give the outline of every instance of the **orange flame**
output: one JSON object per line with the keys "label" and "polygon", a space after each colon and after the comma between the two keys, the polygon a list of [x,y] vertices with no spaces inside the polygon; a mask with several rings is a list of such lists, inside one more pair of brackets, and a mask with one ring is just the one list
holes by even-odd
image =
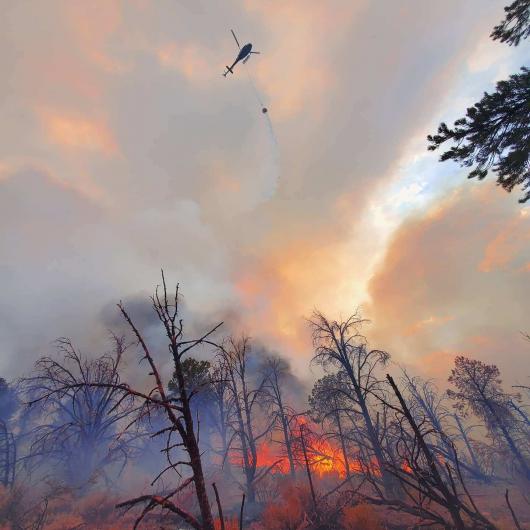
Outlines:
{"label": "orange flame", "polygon": [[[299,427],[306,427],[304,438],[306,445],[308,463],[313,473],[320,477],[333,474],[337,475],[341,478],[345,478],[347,474],[342,449],[332,441],[312,434],[315,431],[305,418],[299,417],[297,421]],[[265,468],[273,466],[275,472],[285,474],[291,472],[288,457],[280,452],[280,445],[273,442],[262,442],[257,447],[257,468]],[[348,469],[351,474],[364,474],[368,472],[375,476],[382,476],[377,462],[374,457],[367,467],[356,454],[348,455]],[[293,440],[292,450],[295,467],[305,467],[303,451],[300,443]],[[229,461],[239,467],[242,463],[242,458],[240,454],[232,454]]]}
{"label": "orange flame", "polygon": [[403,471],[409,474],[413,474],[413,470],[407,461],[403,461],[401,467]]}

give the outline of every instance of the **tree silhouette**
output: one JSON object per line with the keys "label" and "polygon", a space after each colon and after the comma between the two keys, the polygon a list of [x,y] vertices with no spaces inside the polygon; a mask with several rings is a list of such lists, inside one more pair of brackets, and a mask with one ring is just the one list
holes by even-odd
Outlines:
{"label": "tree silhouette", "polygon": [[511,4],[504,8],[506,15],[505,20],[495,27],[491,35],[493,40],[499,40],[504,43],[517,46],[521,39],[527,38],[530,34],[530,0],[516,0]]}
{"label": "tree silhouette", "polygon": [[[469,466],[465,461],[461,460],[460,465],[464,471],[468,472],[474,479],[487,480],[468,437],[469,428],[464,426],[460,417],[456,414],[452,414],[446,404],[447,393],[440,394],[432,380],[423,380],[419,377],[411,377],[404,371],[403,381],[405,388],[410,396],[408,401],[411,412],[415,418],[424,417],[433,429],[427,439],[435,453],[454,463],[454,443],[459,437],[463,441],[469,454],[470,460]],[[459,436],[451,435],[450,419],[454,419]]]}
{"label": "tree silhouette", "polygon": [[[519,202],[523,203],[530,199],[530,70],[523,66],[520,72],[511,76],[508,80],[498,82],[495,90],[492,94],[485,93],[482,99],[467,110],[466,116],[455,121],[452,129],[441,122],[436,135],[428,135],[429,150],[435,150],[448,141],[455,144],[441,155],[440,161],[454,160],[464,167],[472,167],[468,178],[484,179],[490,169],[497,173],[497,183],[509,192],[516,186],[521,186],[525,192]],[[507,14],[506,19],[493,29],[492,38],[515,46],[530,34],[530,0],[517,0],[505,9]]]}
{"label": "tree silhouette", "polygon": [[310,407],[310,413],[313,420],[320,424],[328,424],[331,431],[329,435],[333,438],[336,438],[340,444],[343,458],[346,476],[350,477],[350,468],[348,442],[345,433],[346,428],[345,424],[346,418],[350,418],[353,423],[354,419],[350,417],[356,413],[352,406],[346,375],[344,371],[340,371],[334,374],[328,374],[316,381],[312,389],[311,394],[308,399]]}
{"label": "tree silhouette", "polygon": [[252,360],[252,354],[249,337],[243,336],[239,338],[230,337],[219,347],[218,356],[223,366],[228,382],[228,387],[233,405],[233,417],[230,424],[233,433],[231,440],[236,441],[237,448],[229,443],[229,448],[234,448],[241,456],[241,465],[245,478],[245,495],[251,505],[256,501],[256,486],[281,460],[264,469],[259,469],[258,454],[258,442],[270,433],[275,421],[275,417],[264,425],[259,425],[258,418],[258,412],[262,404],[266,377],[262,375],[253,383],[249,366]]}
{"label": "tree silhouette", "polygon": [[[42,390],[28,404],[29,406],[59,400],[67,394],[90,393],[97,391],[110,392],[116,399],[112,412],[128,404],[135,413],[131,421],[126,421],[117,438],[123,437],[131,428],[149,421],[153,414],[165,416],[165,427],[151,434],[151,437],[166,436],[165,456],[169,465],[157,475],[150,485],[155,485],[170,472],[179,482],[178,486],[168,490],[167,484],[159,494],[145,494],[118,504],[117,508],[128,510],[134,507],[144,506],[134,525],[135,530],[147,515],[158,508],[174,514],[196,530],[216,530],[207,491],[197,431],[193,416],[191,402],[195,396],[185,379],[187,375],[183,364],[197,349],[206,345],[217,346],[210,338],[223,323],[218,324],[198,338],[189,338],[185,335],[183,321],[180,315],[180,297],[178,286],[172,296],[168,293],[165,279],[162,271],[162,289],[157,288],[151,299],[153,309],[164,330],[174,371],[172,394],[168,392],[160,371],[149,345],[121,302],[117,305],[120,312],[130,329],[141,354],[141,360],[146,362],[149,379],[153,386],[145,391],[136,389],[121,381],[118,370],[112,378],[101,381],[90,378],[79,379],[68,375],[61,366],[45,361],[43,378],[32,381]],[[194,486],[194,495],[199,507],[199,518],[182,507],[174,500],[190,486]],[[191,472],[186,478],[180,472],[186,468]],[[180,456],[180,460],[174,461],[175,452]]]}
{"label": "tree silhouette", "polygon": [[262,399],[263,403],[271,417],[276,419],[274,429],[278,429],[281,433],[283,441],[281,442],[285,449],[289,464],[290,473],[294,478],[295,472],[295,460],[293,452],[293,436],[291,424],[296,417],[296,412],[288,405],[285,394],[285,389],[290,373],[288,363],[279,357],[270,356],[265,359],[262,367],[262,371],[265,383],[263,389],[263,395]]}
{"label": "tree silhouette", "polygon": [[121,389],[120,368],[127,348],[123,337],[114,337],[114,351],[94,359],[87,358],[78,351],[69,339],[64,338],[57,341],[59,358],[42,357],[35,363],[35,374],[22,380],[22,387],[27,398],[35,403],[31,410],[39,414],[31,433],[30,463],[36,465],[51,463],[57,473],[70,485],[84,489],[98,475],[106,476],[106,468],[116,463],[124,467],[128,458],[138,450],[134,442],[141,436],[141,428],[129,431],[118,437],[121,424],[130,420],[136,408],[133,398],[123,396]]}
{"label": "tree silhouette", "polygon": [[369,405],[369,397],[381,389],[380,381],[376,375],[377,369],[386,365],[390,357],[389,353],[379,350],[371,350],[367,346],[365,337],[360,333],[360,328],[365,321],[356,312],[346,319],[339,321],[330,320],[320,312],[315,311],[309,323],[312,331],[313,343],[315,352],[312,360],[325,368],[332,366],[337,367],[344,372],[349,390],[350,405],[358,410],[364,429],[364,436],[366,445],[375,458],[381,472],[383,484],[387,494],[391,495],[394,488],[394,481],[391,475],[386,472],[386,461],[376,421],[372,418],[372,412]]}
{"label": "tree silhouette", "polygon": [[511,396],[503,391],[501,384],[500,373],[496,365],[488,365],[478,360],[473,360],[459,355],[455,360],[455,366],[452,370],[448,381],[454,385],[457,390],[448,390],[448,395],[455,400],[455,407],[463,413],[470,411],[483,420],[489,431],[494,435],[500,434],[519,465],[522,473],[526,478],[530,478],[530,465],[518,446],[512,432],[513,416],[510,407]]}

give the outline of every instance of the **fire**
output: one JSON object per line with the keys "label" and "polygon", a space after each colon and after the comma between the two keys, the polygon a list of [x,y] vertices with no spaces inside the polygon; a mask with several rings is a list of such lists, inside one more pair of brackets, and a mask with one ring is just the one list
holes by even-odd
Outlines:
{"label": "fire", "polygon": [[407,461],[403,461],[401,467],[403,471],[409,474],[413,474],[413,470]]}
{"label": "fire", "polygon": [[311,468],[320,476],[331,473],[336,473],[342,478],[346,477],[346,470],[344,461],[341,455],[341,451],[329,441],[325,439],[318,439],[312,442],[308,456],[308,460]]}
{"label": "fire", "polygon": [[[328,441],[324,440],[320,440],[311,444],[307,451],[308,460],[311,470],[319,476],[334,473],[342,477],[346,477],[345,466],[343,460],[340,455],[340,451]],[[274,451],[271,444],[264,442],[257,447],[257,455],[258,467],[262,468],[275,466],[276,471],[286,475],[290,470],[290,465],[287,456],[282,455],[278,452]],[[293,446],[293,458],[295,463],[295,467],[299,468],[304,465],[304,459],[302,450]],[[238,464],[242,458],[237,457]]]}
{"label": "fire", "polygon": [[[308,461],[312,472],[321,477],[332,474],[338,475],[341,479],[346,477],[346,467],[341,449],[328,440],[322,439],[318,439],[312,441],[307,450]],[[263,443],[258,446],[257,453],[258,467],[263,468],[274,465],[277,472],[284,474],[289,473],[290,469],[288,458],[276,452],[272,449],[271,444]],[[364,474],[368,471],[373,475],[379,477],[381,474],[377,461],[373,458],[368,467],[358,456],[352,455],[348,455],[348,467],[350,474]],[[305,466],[302,450],[295,449],[294,453],[295,468],[299,468]]]}
{"label": "fire", "polygon": [[[314,434],[316,430],[305,418],[301,417],[297,421],[297,429],[293,430],[292,450],[294,465],[297,469],[305,467],[305,461],[301,441],[296,435],[300,428],[303,432],[308,462],[312,472],[320,477],[333,474],[345,479],[347,473],[346,466],[342,449],[333,441]],[[274,441],[260,443],[257,447],[257,468],[274,467],[274,472],[285,474],[290,473],[290,465],[288,457],[285,453],[283,444]],[[367,466],[361,462],[357,455],[348,455],[348,469],[351,474],[362,474],[367,472]],[[374,459],[368,466],[371,473],[376,476],[380,476],[379,467]],[[230,461],[237,466],[242,464],[242,455],[237,453],[230,456]]]}
{"label": "fire", "polygon": [[[296,421],[296,425],[293,429],[291,447],[294,465],[297,470],[305,468],[305,460],[299,432],[303,433],[308,463],[312,473],[320,477],[334,474],[340,478],[346,478],[348,470],[350,474],[364,474],[369,473],[380,478],[381,474],[377,460],[373,457],[368,465],[356,452],[347,455],[348,467],[347,469],[342,448],[333,440],[324,438],[317,434],[318,428],[301,415]],[[257,467],[262,469],[272,467],[274,473],[288,474],[290,470],[290,463],[285,450],[285,445],[280,440],[276,440],[260,442],[256,448]],[[230,462],[237,466],[242,466],[242,456],[240,451],[232,451],[229,457]]]}

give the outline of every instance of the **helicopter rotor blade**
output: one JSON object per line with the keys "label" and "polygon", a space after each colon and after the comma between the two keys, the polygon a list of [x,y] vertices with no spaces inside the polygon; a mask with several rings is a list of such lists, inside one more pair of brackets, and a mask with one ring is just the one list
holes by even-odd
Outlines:
{"label": "helicopter rotor blade", "polygon": [[239,49],[241,49],[241,47],[235,34],[233,30],[231,30],[233,36],[237,44]]}

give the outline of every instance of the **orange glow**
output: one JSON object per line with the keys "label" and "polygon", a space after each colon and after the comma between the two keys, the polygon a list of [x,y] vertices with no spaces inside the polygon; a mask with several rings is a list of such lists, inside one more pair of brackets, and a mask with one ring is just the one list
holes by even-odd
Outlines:
{"label": "orange glow", "polygon": [[[340,476],[341,478],[346,476],[344,463],[340,455],[340,449],[333,447],[327,440],[321,440],[313,442],[308,450],[308,459],[312,471],[321,477],[325,475],[334,473]],[[258,446],[257,453],[258,467],[263,468],[275,465],[276,471],[285,474],[290,472],[288,458],[274,451],[270,443],[264,442]],[[305,465],[302,450],[296,448],[294,457],[295,461],[295,466]],[[240,457],[236,458],[240,462]],[[231,459],[233,463],[241,463],[235,462]]]}
{"label": "orange glow", "polygon": [[530,237],[530,230],[528,230],[528,216],[518,214],[507,222],[492,240],[487,245],[484,252],[484,257],[478,268],[480,272],[491,272],[497,270],[506,270],[509,265],[513,263],[526,247]]}
{"label": "orange glow", "polygon": [[413,471],[411,467],[407,461],[404,461],[401,466],[402,470],[407,473],[410,474],[412,474]]}
{"label": "orange glow", "polygon": [[182,74],[188,81],[195,82],[203,82],[212,78],[212,69],[209,67],[212,62],[208,50],[193,43],[178,44],[174,42],[170,42],[158,48],[156,53],[159,63],[163,68],[176,70]]}
{"label": "orange glow", "polygon": [[[235,518],[229,518],[224,520],[224,526],[225,530],[238,530],[239,528],[239,523],[238,519],[234,517]],[[221,528],[221,522],[219,518],[216,518],[214,521],[215,530],[220,530]]]}
{"label": "orange glow", "polygon": [[[312,426],[302,417],[298,419],[298,425],[308,425],[308,430],[304,435],[308,460],[312,472],[318,476],[336,475],[341,478],[346,478],[346,469],[341,448],[332,441],[311,434]],[[290,471],[288,458],[280,453],[280,445],[273,442],[261,442],[257,448],[257,468],[264,468],[274,466],[274,471],[287,475]],[[368,470],[363,462],[354,455],[349,455],[348,461],[350,474],[364,474],[368,471],[375,476],[381,476],[376,460],[372,459]],[[292,447],[296,469],[305,468],[303,450],[298,440],[294,439]],[[242,466],[242,458],[240,454],[230,456],[231,463],[238,466]]]}
{"label": "orange glow", "polygon": [[417,321],[404,331],[405,336],[410,336],[415,335],[424,330],[425,327],[430,326],[439,326],[450,321],[454,320],[454,316],[443,316],[439,317],[435,316],[431,316],[425,319]]}
{"label": "orange glow", "polygon": [[325,312],[334,314],[351,310],[352,301],[358,298],[354,295],[359,289],[359,285],[352,274],[352,266],[348,247],[331,232],[316,230],[310,234],[305,234],[301,237],[288,236],[275,236],[262,247],[259,260],[248,259],[236,273],[233,279],[243,312],[245,324],[259,338],[266,337],[269,343],[272,337],[275,347],[292,352],[311,352],[311,345],[308,325],[303,317],[310,316],[312,309],[316,307]]}
{"label": "orange glow", "polygon": [[[267,47],[267,53],[251,63],[258,85],[270,97],[274,110],[275,120],[287,120],[302,112],[318,118],[330,100],[326,97],[337,85],[337,76],[326,60],[322,50],[332,48],[338,44],[338,36],[352,24],[364,0],[355,2],[346,2],[329,10],[325,2],[316,2],[311,4],[311,9],[304,0],[261,2],[257,0],[245,0],[244,6],[247,11],[263,19],[273,35],[274,46]],[[296,51],[290,55],[281,52],[287,49]],[[318,27],[322,33],[315,34],[314,27]],[[320,40],[320,35],[325,35],[325,41]],[[259,46],[265,47],[266,43],[259,42]],[[311,86],[310,92],[305,88]],[[304,46],[299,45],[304,41]]]}
{"label": "orange glow", "polygon": [[120,0],[94,0],[87,3],[69,2],[65,4],[65,18],[74,40],[75,44],[89,62],[98,68],[108,73],[115,74],[121,74],[131,70],[132,66],[123,62],[109,52],[109,42],[123,27],[123,9]]}
{"label": "orange glow", "polygon": [[49,139],[54,143],[71,148],[84,149],[90,151],[101,151],[108,155],[116,154],[117,150],[117,146],[110,131],[104,123],[81,116],[56,113],[48,110],[41,111],[42,120]]}

